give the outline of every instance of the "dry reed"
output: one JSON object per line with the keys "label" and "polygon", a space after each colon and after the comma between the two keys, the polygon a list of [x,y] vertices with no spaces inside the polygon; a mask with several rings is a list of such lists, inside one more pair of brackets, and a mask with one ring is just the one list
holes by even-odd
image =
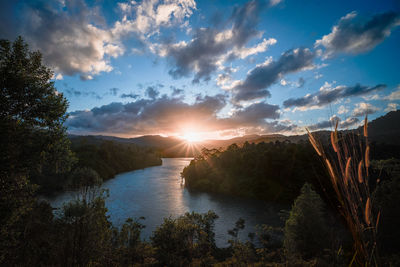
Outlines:
{"label": "dry reed", "polygon": [[366,116],[364,123],[363,131],[364,141],[360,138],[361,136],[353,133],[345,135],[338,133],[337,128],[338,124],[336,123],[335,130],[331,132],[330,139],[334,153],[328,152],[314,136],[307,130],[310,142],[318,154],[322,159],[329,172],[332,186],[336,194],[337,199],[340,203],[339,210],[345,220],[353,238],[355,251],[354,258],[350,265],[355,261],[360,265],[369,266],[373,265],[378,266],[378,256],[376,248],[376,233],[379,221],[380,214],[379,212],[375,223],[371,212],[372,208],[371,197],[371,193],[369,187],[368,175],[370,163],[369,155],[370,151],[368,143],[368,121]]}

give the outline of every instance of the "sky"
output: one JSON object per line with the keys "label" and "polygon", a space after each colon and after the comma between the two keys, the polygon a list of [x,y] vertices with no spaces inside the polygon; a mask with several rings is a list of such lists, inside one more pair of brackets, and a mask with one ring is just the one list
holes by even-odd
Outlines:
{"label": "sky", "polygon": [[0,1],[0,39],[14,40],[20,34],[32,49],[42,51],[44,63],[54,71],[55,88],[69,100],[67,131],[74,134],[98,134],[131,137],[156,134],[194,139],[223,139],[250,134],[303,134],[307,126],[311,130],[331,129],[337,120],[340,129],[358,128],[367,113],[370,120],[400,108],[400,2],[396,0],[325,1],[313,0],[228,1],[160,0],[126,1],[94,0],[14,1]]}

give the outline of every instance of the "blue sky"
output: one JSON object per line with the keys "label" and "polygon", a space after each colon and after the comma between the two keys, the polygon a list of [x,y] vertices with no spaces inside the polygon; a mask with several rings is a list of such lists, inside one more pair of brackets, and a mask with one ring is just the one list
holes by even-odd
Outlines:
{"label": "blue sky", "polygon": [[85,134],[107,134],[127,137],[148,134],[158,134],[183,136],[194,133],[199,138],[225,138],[247,134],[268,134],[273,133],[294,134],[303,132],[306,126],[313,130],[328,129],[339,119],[341,129],[358,127],[366,113],[371,120],[400,106],[400,54],[398,50],[400,42],[400,5],[398,1],[319,1],[315,0],[229,1],[159,0],[139,1],[59,1],[12,1],[0,4],[3,21],[0,27],[0,38],[14,39],[18,35],[22,35],[32,48],[41,50],[45,63],[54,69],[56,89],[68,99],[70,116],[66,124],[70,133]]}

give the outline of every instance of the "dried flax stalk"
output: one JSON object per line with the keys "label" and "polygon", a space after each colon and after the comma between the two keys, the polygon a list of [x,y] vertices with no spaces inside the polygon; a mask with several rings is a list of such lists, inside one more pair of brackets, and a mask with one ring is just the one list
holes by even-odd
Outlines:
{"label": "dried flax stalk", "polygon": [[307,130],[310,142],[316,151],[319,156],[322,156],[322,153],[317,142],[313,136],[309,131],[310,130],[306,129]]}
{"label": "dried flax stalk", "polygon": [[367,168],[370,166],[369,153],[370,155],[370,148],[368,144],[365,151],[365,164]]}
{"label": "dried flax stalk", "polygon": [[361,160],[358,165],[358,179],[359,183],[363,183],[362,168],[362,162],[363,164],[362,160]]}
{"label": "dried flax stalk", "polygon": [[348,182],[350,178],[350,172],[351,162],[351,158],[350,156],[347,160],[346,164],[345,173],[345,184],[348,185]]}
{"label": "dried flax stalk", "polygon": [[368,120],[366,115],[364,122],[364,137],[368,137]]}
{"label": "dried flax stalk", "polygon": [[365,220],[368,225],[372,224],[371,223],[370,216],[371,218],[371,205],[370,201],[371,203],[369,196],[366,203],[365,212]]}

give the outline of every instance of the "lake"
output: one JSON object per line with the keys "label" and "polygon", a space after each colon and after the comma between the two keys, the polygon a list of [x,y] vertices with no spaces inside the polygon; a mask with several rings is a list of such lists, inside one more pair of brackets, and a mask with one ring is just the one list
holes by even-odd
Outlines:
{"label": "lake", "polygon": [[[217,213],[219,217],[216,221],[215,227],[217,247],[226,247],[228,238],[227,231],[233,228],[236,222],[240,217],[244,219],[246,227],[240,235],[241,240],[246,239],[249,232],[254,232],[256,224],[280,225],[278,210],[288,207],[261,201],[251,200],[234,197],[190,192],[182,185],[180,173],[190,162],[191,158],[162,158],[162,165],[120,174],[115,177],[103,183],[102,187],[109,189],[109,196],[106,202],[110,219],[115,226],[121,226],[129,216],[133,218],[145,217],[143,223],[147,226],[142,232],[142,238],[148,240],[154,230],[163,222],[163,218],[169,216],[176,217],[185,213],[193,211],[202,213],[212,210]],[[51,198],[46,198],[53,207],[61,207],[63,203],[73,198],[73,192],[66,192]]]}

